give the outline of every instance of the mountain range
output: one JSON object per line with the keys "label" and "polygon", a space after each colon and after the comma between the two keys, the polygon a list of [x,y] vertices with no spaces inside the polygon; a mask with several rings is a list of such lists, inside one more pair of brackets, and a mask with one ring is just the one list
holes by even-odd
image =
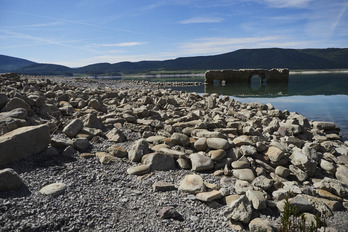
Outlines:
{"label": "mountain range", "polygon": [[231,52],[218,55],[185,57],[168,60],[160,61],[121,62],[112,64],[108,63],[101,63],[93,64],[78,68],[72,68],[60,65],[36,63],[28,60],[2,55],[0,55],[0,73],[7,72],[15,72],[20,74],[39,75],[65,75],[70,76],[78,74],[97,75],[112,75],[144,73],[148,73],[151,71],[180,71],[184,70],[191,71],[195,70],[203,72],[210,69],[230,69],[253,68],[263,68],[267,69],[274,68],[288,68],[291,70],[303,70],[308,69],[312,70],[319,69],[348,69],[348,48],[307,49],[263,48],[265,49],[242,49]]}

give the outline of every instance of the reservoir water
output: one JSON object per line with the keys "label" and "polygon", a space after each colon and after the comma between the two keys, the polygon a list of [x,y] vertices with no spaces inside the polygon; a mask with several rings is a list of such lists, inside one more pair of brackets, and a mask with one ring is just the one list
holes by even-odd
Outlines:
{"label": "reservoir water", "polygon": [[[325,121],[330,121],[335,123],[341,130],[340,134],[344,141],[348,140],[348,73],[321,73],[317,74],[290,74],[289,83],[283,83],[261,84],[257,78],[253,78],[251,83],[228,84],[221,87],[219,83],[209,86],[171,87],[171,89],[178,90],[201,93],[217,93],[221,95],[226,95],[230,96],[236,100],[244,103],[257,102],[265,104],[270,103],[276,108],[282,110],[287,110],[291,112],[296,112],[306,117],[310,120]],[[192,78],[175,78],[176,81],[192,81]],[[200,81],[204,81],[203,75]]]}

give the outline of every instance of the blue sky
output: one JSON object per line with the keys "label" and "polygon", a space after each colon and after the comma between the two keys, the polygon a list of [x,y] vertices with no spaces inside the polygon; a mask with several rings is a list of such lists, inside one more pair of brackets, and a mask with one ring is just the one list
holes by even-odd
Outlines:
{"label": "blue sky", "polygon": [[0,54],[23,58],[42,63],[52,63],[66,65],[70,67],[77,67],[95,63],[105,62],[114,63],[124,61],[159,60],[191,56],[220,54],[244,48],[265,48],[270,47],[293,48],[309,48],[348,47],[348,0],[343,0],[0,0]]}

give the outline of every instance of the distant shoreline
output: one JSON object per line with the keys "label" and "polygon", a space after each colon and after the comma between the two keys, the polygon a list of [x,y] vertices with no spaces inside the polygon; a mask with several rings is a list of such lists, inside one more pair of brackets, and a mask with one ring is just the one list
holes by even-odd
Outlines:
{"label": "distant shoreline", "polygon": [[331,70],[290,70],[289,74],[319,74],[336,73],[348,73],[348,70],[346,69],[342,70],[338,70],[335,69]]}

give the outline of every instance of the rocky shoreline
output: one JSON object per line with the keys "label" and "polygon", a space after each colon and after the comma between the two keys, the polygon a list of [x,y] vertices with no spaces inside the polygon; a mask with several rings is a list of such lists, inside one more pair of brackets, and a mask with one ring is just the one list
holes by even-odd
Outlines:
{"label": "rocky shoreline", "polygon": [[331,122],[310,121],[297,113],[277,110],[271,104],[241,103],[217,94],[200,94],[161,89],[164,84],[138,81],[121,81],[19,76],[15,74],[2,74],[0,81],[0,231],[218,231],[275,231],[281,226],[280,217],[284,209],[285,199],[288,195],[290,204],[296,207],[300,213],[305,213],[309,223],[317,214],[329,224],[325,231],[346,231],[348,224],[348,142],[343,142],[339,134],[339,129]]}

